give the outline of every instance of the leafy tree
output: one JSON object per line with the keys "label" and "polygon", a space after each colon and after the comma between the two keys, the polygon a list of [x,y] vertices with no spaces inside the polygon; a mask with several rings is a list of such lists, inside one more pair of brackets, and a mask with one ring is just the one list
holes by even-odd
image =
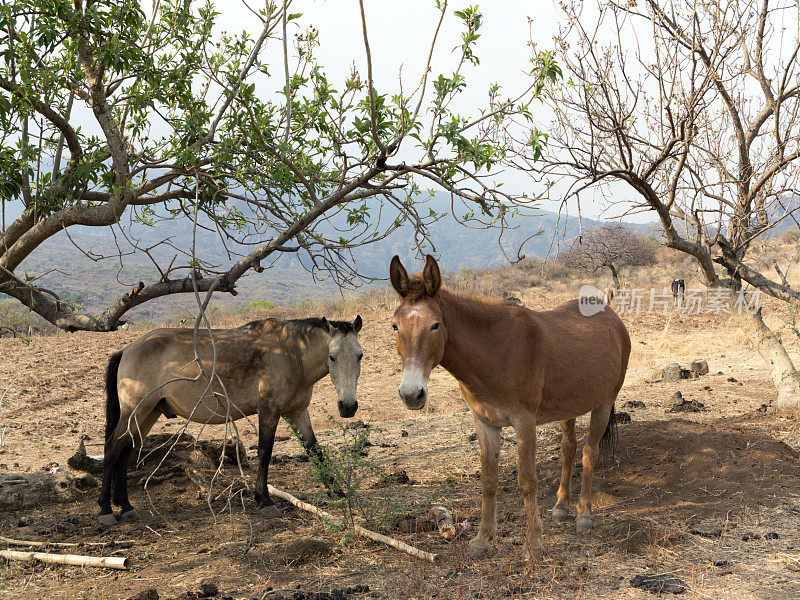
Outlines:
{"label": "leafy tree", "polygon": [[[392,91],[375,89],[367,24],[361,4],[366,74],[354,71],[343,81],[332,82],[317,59],[319,32],[311,25],[292,37],[303,15],[291,11],[291,2],[267,2],[254,16],[262,23],[258,36],[220,32],[213,4],[178,0],[157,0],[148,16],[136,0],[9,0],[0,5],[0,194],[4,214],[0,239],[0,289],[64,330],[109,330],[116,328],[126,311],[151,299],[182,292],[234,292],[238,278],[285,253],[304,253],[314,269],[327,272],[343,283],[359,276],[347,249],[381,239],[406,221],[414,226],[418,244],[427,241],[428,225],[437,216],[425,208],[424,188],[442,188],[468,205],[469,215],[485,224],[503,225],[528,199],[503,192],[493,181],[509,157],[540,158],[546,137],[530,134],[530,107],[561,74],[551,52],[534,53],[524,90],[505,100],[498,85],[491,88],[488,103],[469,115],[456,112],[453,101],[467,89],[467,70],[479,62],[476,46],[483,16],[476,7],[450,12],[446,1],[435,2],[440,16],[429,51],[433,56],[441,24],[446,18],[458,20],[464,29],[452,72],[432,74],[430,57],[418,84]],[[158,266],[160,278],[134,287],[99,314],[84,314],[37,283],[39,275],[19,274],[20,264],[48,239],[75,226],[109,227],[126,236],[124,223],[149,225],[182,218],[217,233],[230,250],[230,264],[214,265],[193,251],[175,248],[177,259]],[[7,201],[24,203],[20,218],[5,223]],[[280,48],[272,65],[265,58],[267,44]]]}

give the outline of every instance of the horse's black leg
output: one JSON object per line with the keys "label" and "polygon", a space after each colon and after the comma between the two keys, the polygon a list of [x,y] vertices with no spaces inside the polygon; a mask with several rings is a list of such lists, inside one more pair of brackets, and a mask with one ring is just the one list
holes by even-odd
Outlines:
{"label": "horse's black leg", "polygon": [[129,458],[132,448],[130,445],[126,445],[120,452],[117,462],[116,477],[116,482],[113,499],[114,504],[121,508],[121,515],[125,516],[128,514],[135,515],[134,507],[130,504],[127,487],[128,469],[128,464]]}
{"label": "horse's black leg", "polygon": [[109,525],[116,523],[111,504],[112,487],[117,474],[117,464],[118,458],[117,443],[114,436],[106,442],[104,456],[102,485],[98,503],[100,506],[100,515],[99,519],[102,524]]}
{"label": "horse's black leg", "polygon": [[255,499],[260,506],[266,507],[274,504],[268,493],[267,487],[268,469],[272,454],[275,434],[280,416],[278,405],[268,401],[260,405],[258,411],[259,428],[258,455],[259,461],[258,472],[255,489]]}

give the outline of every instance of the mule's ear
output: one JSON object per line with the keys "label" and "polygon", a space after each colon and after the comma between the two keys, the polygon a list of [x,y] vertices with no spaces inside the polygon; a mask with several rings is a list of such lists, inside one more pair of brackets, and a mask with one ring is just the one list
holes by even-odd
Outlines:
{"label": "mule's ear", "polygon": [[363,324],[362,319],[358,314],[353,323],[353,328],[356,334],[360,332],[361,329]]}
{"label": "mule's ear", "polygon": [[331,336],[333,336],[335,331],[335,327],[324,317],[322,317],[321,320],[320,326]]}
{"label": "mule's ear", "polygon": [[393,288],[401,298],[405,297],[408,293],[409,283],[409,277],[407,272],[403,265],[402,265],[398,255],[395,255],[392,259],[390,265],[390,280]]}
{"label": "mule's ear", "polygon": [[425,289],[428,296],[435,296],[439,291],[442,282],[440,270],[437,262],[432,255],[427,255],[426,262],[423,272],[423,280],[425,285]]}

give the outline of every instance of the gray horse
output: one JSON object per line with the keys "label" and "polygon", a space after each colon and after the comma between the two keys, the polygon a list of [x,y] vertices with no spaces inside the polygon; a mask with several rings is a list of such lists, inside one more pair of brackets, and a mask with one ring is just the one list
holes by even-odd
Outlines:
{"label": "gray horse", "polygon": [[[193,329],[158,329],[147,334],[111,357],[106,374],[106,438],[102,486],[99,499],[101,523],[108,525],[117,523],[111,507],[113,485],[113,503],[121,508],[121,516],[136,516],[127,493],[127,465],[131,449],[139,446],[161,414],[169,418],[180,416],[190,421],[219,424],[258,413],[258,451],[259,465],[254,497],[261,507],[275,510],[267,489],[267,477],[277,425],[282,415],[299,431],[306,451],[320,456],[308,411],[314,384],[329,373],[337,391],[339,414],[345,418],[353,417],[357,409],[356,389],[363,354],[357,335],[363,323],[359,315],[353,323],[320,319],[283,320],[269,319],[251,322],[239,328],[213,331],[213,341],[201,330],[196,337]],[[217,377],[211,377],[212,367]]]}

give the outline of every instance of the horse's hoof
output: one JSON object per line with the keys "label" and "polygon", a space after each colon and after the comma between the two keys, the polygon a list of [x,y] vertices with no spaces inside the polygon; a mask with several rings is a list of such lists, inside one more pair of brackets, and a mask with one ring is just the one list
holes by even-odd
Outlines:
{"label": "horse's hoof", "polygon": [[569,519],[569,512],[566,506],[557,504],[553,507],[552,512],[552,517],[554,521],[559,522],[563,522]]}
{"label": "horse's hoof", "polygon": [[98,519],[101,524],[105,526],[112,526],[117,524],[117,519],[113,513],[103,514],[99,515]]}
{"label": "horse's hoof", "polygon": [[273,504],[268,504],[260,507],[259,511],[265,518],[274,519],[281,518],[284,516],[282,511],[277,505]]}
{"label": "horse's hoof", "polygon": [[127,521],[139,521],[141,518],[137,511],[132,508],[120,514],[120,519]]}
{"label": "horse's hoof", "polygon": [[578,517],[576,520],[576,531],[579,533],[584,533],[590,531],[592,527],[592,519],[588,515],[583,517]]}
{"label": "horse's hoof", "polygon": [[469,550],[469,555],[473,558],[481,558],[486,556],[491,552],[491,547],[489,543],[482,539],[478,537],[471,539],[468,546]]}

